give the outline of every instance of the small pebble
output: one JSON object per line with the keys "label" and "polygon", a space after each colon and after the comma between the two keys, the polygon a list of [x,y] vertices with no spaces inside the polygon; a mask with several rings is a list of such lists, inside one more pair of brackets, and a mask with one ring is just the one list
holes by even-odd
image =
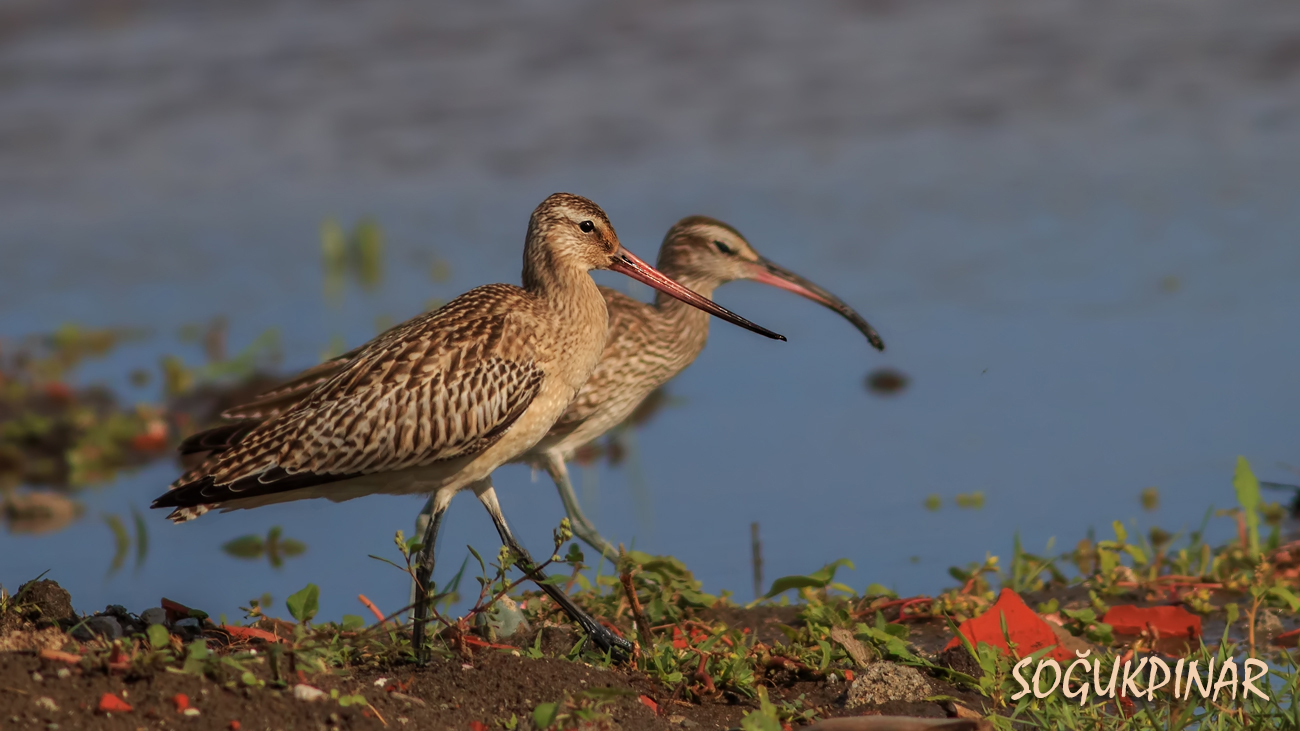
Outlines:
{"label": "small pebble", "polygon": [[377,687],[384,687],[389,679],[382,677],[375,680],[373,684]]}
{"label": "small pebble", "polygon": [[38,672],[32,672],[31,677],[32,681],[38,683],[43,681],[43,676]]}
{"label": "small pebble", "polygon": [[49,697],[40,697],[35,700],[35,705],[40,708],[50,712],[57,712],[59,709],[57,705],[53,699]]}
{"label": "small pebble", "polygon": [[200,711],[196,708],[191,707],[183,710],[182,715],[189,717],[196,717],[200,715]]}
{"label": "small pebble", "polygon": [[56,677],[59,679],[66,679],[72,675],[71,670],[67,668],[59,668],[56,672]]}
{"label": "small pebble", "polygon": [[124,633],[119,622],[111,616],[96,616],[88,619],[72,633],[74,637],[80,640],[89,640],[96,636],[103,636],[111,640],[121,638]]}
{"label": "small pebble", "polygon": [[312,686],[304,684],[296,684],[293,689],[293,694],[295,698],[302,701],[311,702],[318,700],[326,696],[325,692]]}
{"label": "small pebble", "polygon": [[159,607],[155,607],[146,610],[140,614],[140,619],[147,626],[151,626],[156,624],[167,625],[165,610]]}

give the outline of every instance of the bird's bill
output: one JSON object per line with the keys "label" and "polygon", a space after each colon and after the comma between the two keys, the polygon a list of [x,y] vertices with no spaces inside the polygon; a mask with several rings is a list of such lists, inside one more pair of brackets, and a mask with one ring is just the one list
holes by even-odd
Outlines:
{"label": "bird's bill", "polygon": [[609,268],[630,277],[694,307],[739,326],[770,338],[785,341],[785,337],[760,326],[734,313],[672,280],[621,246]]}
{"label": "bird's bill", "polygon": [[884,351],[884,343],[877,331],[860,315],[838,297],[816,284],[764,258],[760,258],[753,266],[752,280],[792,292],[822,305],[836,312],[849,321],[865,336],[873,347],[880,351]]}

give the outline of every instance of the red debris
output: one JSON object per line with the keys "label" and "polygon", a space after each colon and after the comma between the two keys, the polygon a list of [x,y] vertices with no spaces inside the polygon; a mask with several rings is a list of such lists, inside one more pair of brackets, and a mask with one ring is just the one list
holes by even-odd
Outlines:
{"label": "red debris", "polygon": [[175,707],[177,712],[183,712],[190,707],[188,696],[182,693],[175,694],[171,700]]}
{"label": "red debris", "polygon": [[1201,618],[1178,606],[1137,607],[1132,605],[1113,606],[1102,618],[1103,622],[1112,626],[1115,632],[1126,635],[1139,635],[1150,628],[1161,637],[1184,637],[1193,638],[1201,636]]}
{"label": "red debris", "polygon": [[229,731],[240,731],[241,725],[240,721],[236,720],[232,720],[228,725]]}
{"label": "red debris", "polygon": [[161,600],[160,604],[166,613],[168,622],[173,623],[182,619],[189,618],[194,613],[193,609],[164,597]]}
{"label": "red debris", "polygon": [[655,715],[659,715],[659,708],[657,703],[652,699],[645,695],[640,695],[639,700],[642,704],[648,707]]}
{"label": "red debris", "polygon": [[98,712],[105,713],[128,713],[134,709],[126,701],[111,693],[104,693],[100,700],[97,708]]}
{"label": "red debris", "polygon": [[854,674],[852,670],[845,670],[844,675],[845,681],[851,683],[854,681]]}
{"label": "red debris", "polygon": [[153,429],[133,436],[130,443],[134,450],[148,453],[161,451],[167,447],[167,436],[165,428],[159,429]]}
{"label": "red debris", "polygon": [[[1005,651],[1010,650],[1002,629],[1002,622],[1005,617],[1007,636],[1017,645],[1016,652],[1022,658],[1043,648],[1050,647],[1054,648],[1047,656],[1062,662],[1074,659],[1071,652],[1058,644],[1058,638],[1046,621],[1024,603],[1023,599],[1015,592],[1009,589],[1003,589],[994,605],[980,616],[962,623],[957,630],[974,645],[982,642]],[[955,637],[945,646],[945,650],[961,645],[961,639]]]}
{"label": "red debris", "polygon": [[67,384],[57,381],[53,381],[45,384],[43,388],[45,395],[56,401],[65,402],[70,401],[73,395],[73,391]]}
{"label": "red debris", "polygon": [[1296,629],[1281,634],[1273,638],[1272,643],[1279,646],[1290,648],[1295,647],[1297,643],[1297,638],[1300,638],[1300,629]]}
{"label": "red debris", "polygon": [[130,669],[130,663],[131,659],[124,650],[120,644],[115,644],[108,660],[107,665],[110,671],[117,672],[124,672]]}
{"label": "red debris", "polygon": [[221,625],[218,629],[227,634],[235,641],[249,642],[255,640],[263,641],[269,643],[274,643],[283,641],[278,636],[271,632],[251,627],[242,627],[225,625]]}
{"label": "red debris", "polygon": [[469,731],[489,731],[489,727],[485,723],[478,721],[471,721],[469,724]]}

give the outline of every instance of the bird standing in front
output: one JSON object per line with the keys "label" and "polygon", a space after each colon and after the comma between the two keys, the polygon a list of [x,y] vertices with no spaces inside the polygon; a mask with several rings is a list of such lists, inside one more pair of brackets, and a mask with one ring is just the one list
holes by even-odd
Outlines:
{"label": "bird standing in front", "polygon": [[415,651],[424,658],[423,633],[428,610],[434,539],[441,516],[457,491],[471,488],[488,511],[504,543],[517,555],[519,566],[578,623],[601,650],[628,652],[632,645],[595,622],[542,577],[508,528],[490,479],[491,471],[529,449],[544,437],[587,380],[604,349],[609,324],[605,300],[588,272],[602,267],[623,273],[704,311],[772,338],[783,339],[672,281],[623,248],[602,209],[583,197],[563,193],[550,196],[531,215],[524,252],[523,288],[500,284],[477,287],[433,312],[414,318],[339,358],[308,370],[287,384],[227,413],[240,421],[196,434],[181,445],[182,452],[210,452],[204,462],[178,479],[151,507],[172,508],[171,519],[181,523],[213,509],[234,510],[321,496],[337,502],[371,494],[431,493],[435,511],[418,560]]}

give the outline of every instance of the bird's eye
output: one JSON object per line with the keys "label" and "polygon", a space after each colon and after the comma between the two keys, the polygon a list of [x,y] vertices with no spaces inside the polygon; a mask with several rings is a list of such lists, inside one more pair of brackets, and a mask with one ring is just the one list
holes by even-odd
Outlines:
{"label": "bird's eye", "polygon": [[731,255],[736,253],[734,249],[721,241],[716,240],[712,243],[720,253],[727,255]]}
{"label": "bird's eye", "polygon": [[590,220],[583,220],[579,226],[581,231],[585,233],[590,233],[595,229],[594,223]]}

